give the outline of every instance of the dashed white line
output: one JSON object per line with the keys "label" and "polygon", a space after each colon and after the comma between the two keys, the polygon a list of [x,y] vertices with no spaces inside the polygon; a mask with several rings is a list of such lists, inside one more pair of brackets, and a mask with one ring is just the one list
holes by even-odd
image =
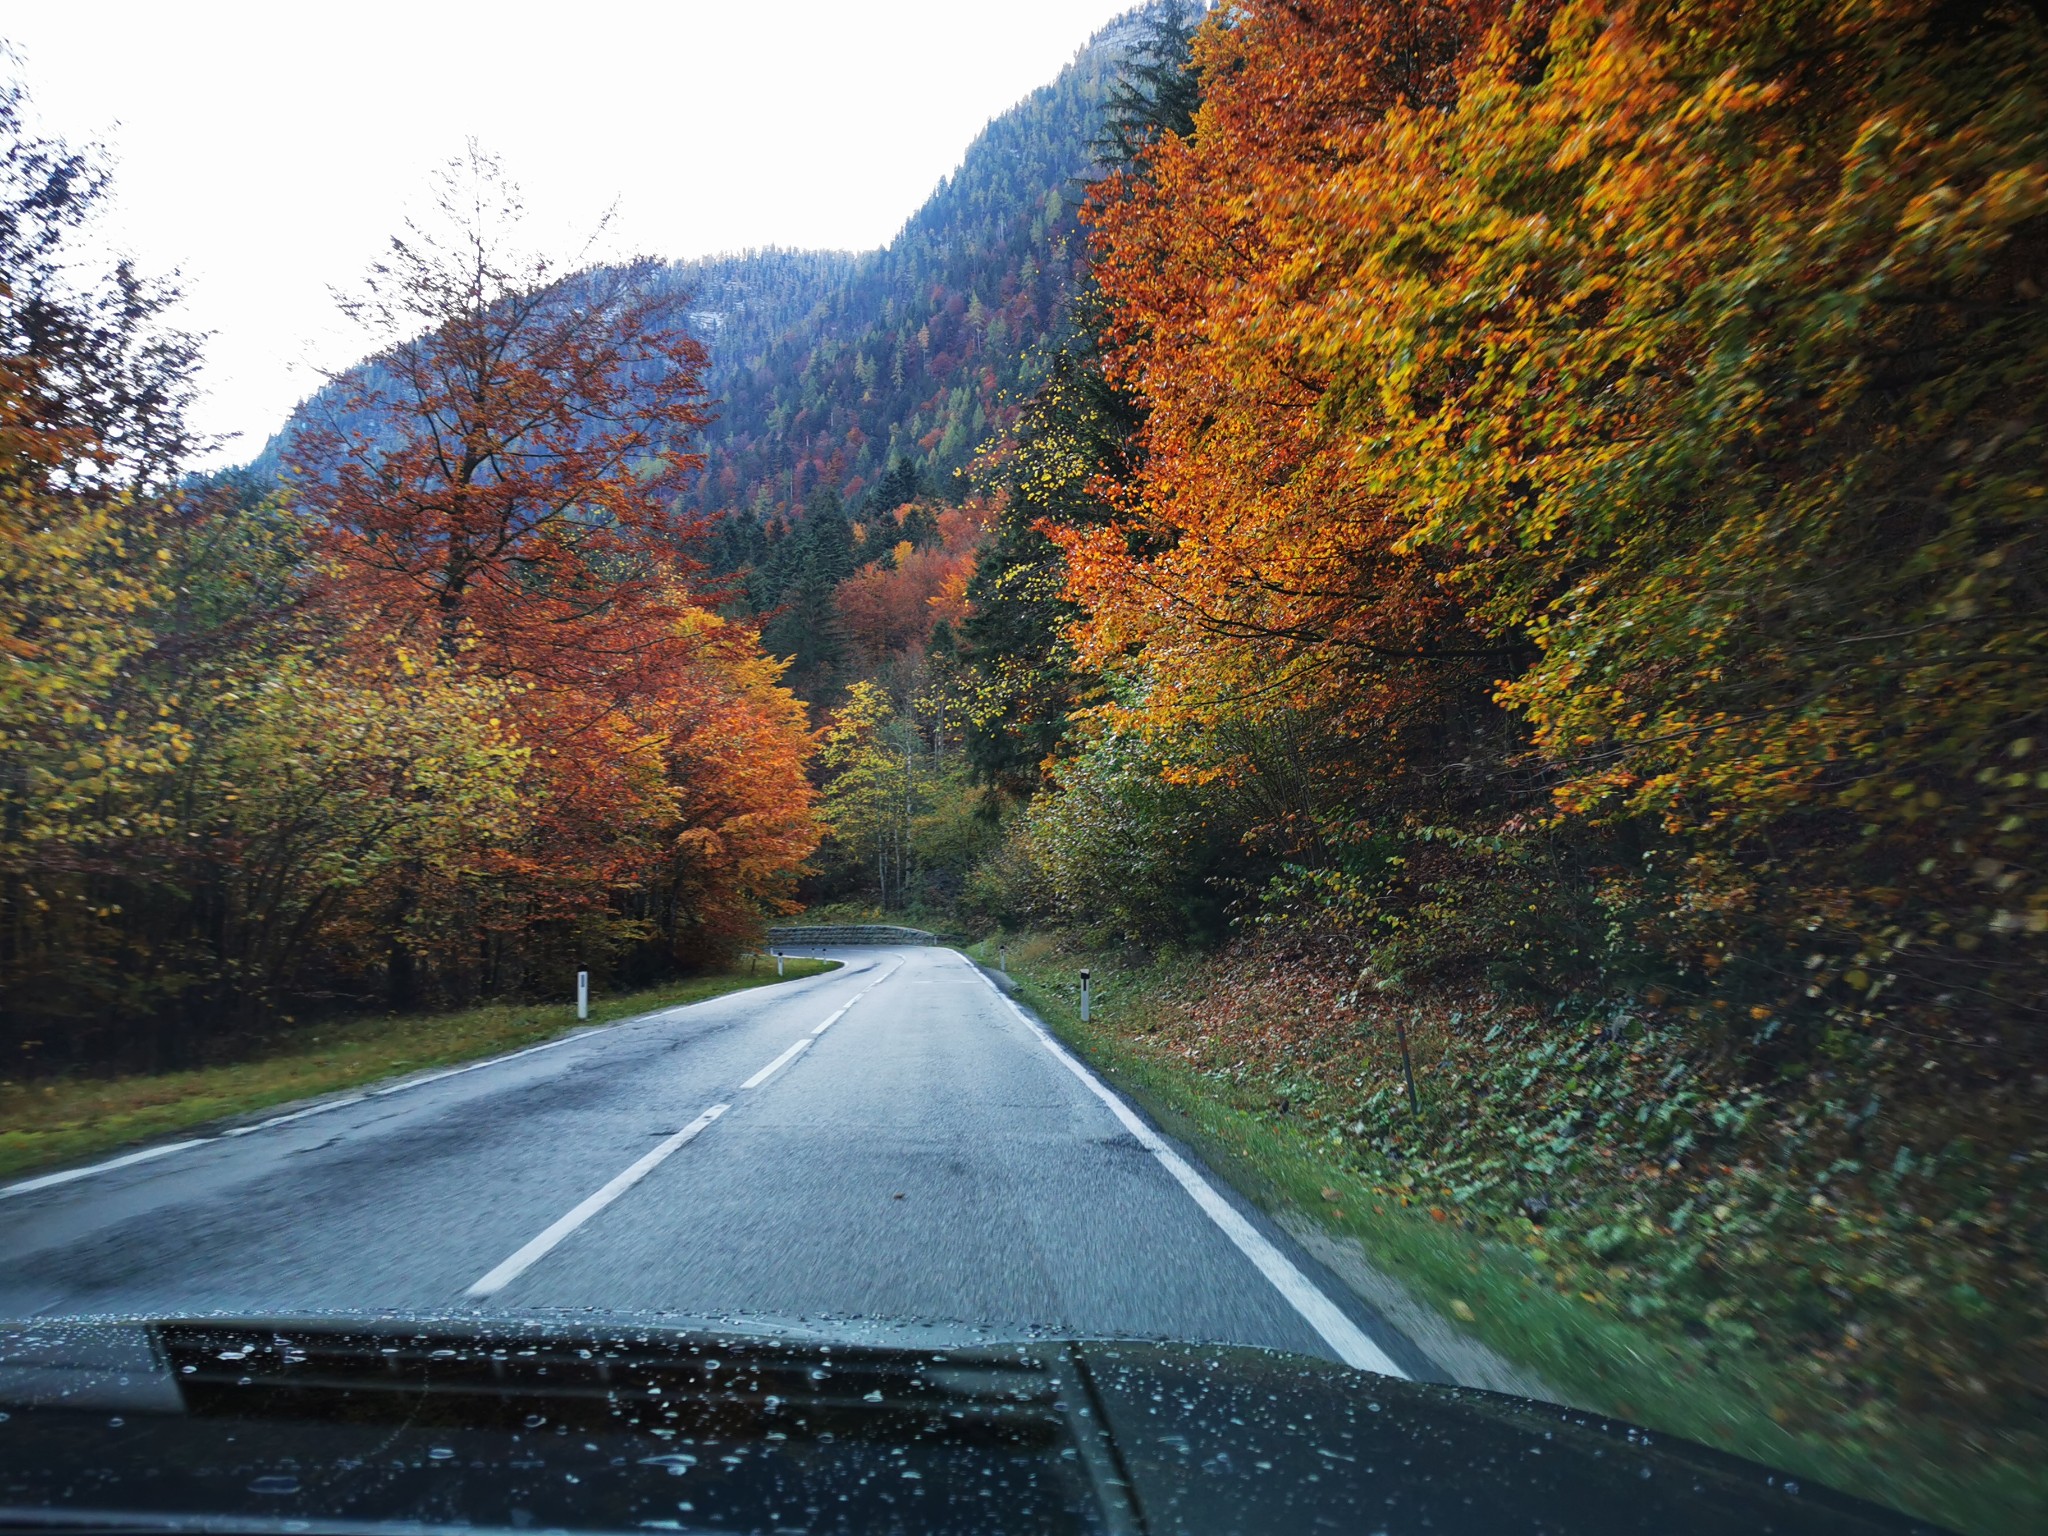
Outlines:
{"label": "dashed white line", "polygon": [[[469,1287],[466,1295],[480,1299],[495,1295],[680,1148],[692,1140],[731,1107],[719,1103],[622,1172]],[[742,1090],[752,1090],[762,1085],[807,1049],[869,991],[893,974],[896,966],[870,984],[742,1084]]]}
{"label": "dashed white line", "polygon": [[756,1089],[813,1043],[813,1037],[807,1037],[796,1042],[741,1085],[743,1090]]}
{"label": "dashed white line", "polygon": [[547,1253],[725,1113],[730,1106],[718,1103],[705,1111],[696,1120],[658,1145],[479,1279],[466,1292],[470,1297],[483,1298],[496,1294]]}
{"label": "dashed white line", "polygon": [[1124,1101],[983,973],[982,977],[1040,1042],[1111,1110],[1117,1119],[1154,1157],[1347,1365],[1405,1379],[1408,1375],[1270,1241],[1244,1218],[1207,1180],[1150,1129]]}

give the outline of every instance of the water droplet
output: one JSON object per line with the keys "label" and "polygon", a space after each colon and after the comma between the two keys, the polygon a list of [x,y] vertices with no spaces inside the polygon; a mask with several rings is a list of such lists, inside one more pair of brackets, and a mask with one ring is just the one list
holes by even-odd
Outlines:
{"label": "water droplet", "polygon": [[665,1467],[673,1475],[683,1475],[697,1462],[697,1458],[690,1454],[677,1452],[641,1459],[640,1464]]}
{"label": "water droplet", "polygon": [[528,1414],[523,1421],[525,1427],[531,1429],[542,1427],[547,1421],[545,1416],[537,1414]]}
{"label": "water droplet", "polygon": [[288,1495],[298,1493],[300,1485],[298,1479],[291,1475],[268,1475],[255,1478],[247,1487],[247,1491],[261,1495]]}
{"label": "water droplet", "polygon": [[437,1446],[429,1449],[429,1460],[442,1461],[453,1459],[456,1452],[451,1448]]}

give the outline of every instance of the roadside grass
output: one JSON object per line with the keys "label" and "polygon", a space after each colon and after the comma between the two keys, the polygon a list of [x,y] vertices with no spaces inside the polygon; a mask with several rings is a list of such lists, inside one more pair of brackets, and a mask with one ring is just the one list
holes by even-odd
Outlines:
{"label": "roadside grass", "polygon": [[[1840,1435],[1813,1432],[1798,1397],[1810,1389],[1774,1359],[1664,1328],[1632,1322],[1555,1287],[1550,1273],[1528,1251],[1388,1197],[1316,1134],[1265,1113],[1257,1098],[1146,1045],[1161,1008],[1157,995],[1181,970],[1172,961],[1147,971],[1072,952],[1045,936],[1009,936],[1008,969],[1021,998],[1091,1065],[1263,1209],[1292,1211],[1361,1244],[1373,1263],[1446,1320],[1549,1383],[1568,1402],[1790,1471],[1973,1536],[1999,1536],[2048,1529],[2048,1492],[2040,1443],[1990,1442],[1925,1421],[1846,1424]],[[1092,961],[1098,986],[1091,1024],[1080,1023],[1075,969]],[[969,952],[993,966],[996,941],[984,940]]]}
{"label": "roadside grass", "polygon": [[[250,1059],[165,1074],[0,1083],[0,1177],[58,1166],[218,1121],[427,1069],[463,1063],[546,1041],[580,1027],[573,1004],[506,1003],[449,1013],[331,1019],[295,1030]],[[591,1000],[589,1023],[593,1025],[836,969],[839,961],[789,959],[785,978],[778,978],[772,962],[756,956],[754,964],[625,995]]]}

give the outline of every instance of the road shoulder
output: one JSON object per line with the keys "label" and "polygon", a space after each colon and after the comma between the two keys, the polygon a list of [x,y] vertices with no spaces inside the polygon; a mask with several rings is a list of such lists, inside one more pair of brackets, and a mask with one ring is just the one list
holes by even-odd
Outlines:
{"label": "road shoulder", "polygon": [[184,1071],[103,1079],[68,1078],[14,1083],[0,1089],[0,1198],[120,1158],[139,1161],[175,1144],[231,1134],[288,1117],[303,1118],[331,1107],[530,1050],[559,1044],[583,1032],[755,988],[827,974],[841,962],[796,961],[782,979],[760,968],[697,978],[593,1004],[589,1022],[577,1021],[571,1005],[499,1004],[453,1013],[329,1021],[294,1032],[279,1048],[256,1058]]}

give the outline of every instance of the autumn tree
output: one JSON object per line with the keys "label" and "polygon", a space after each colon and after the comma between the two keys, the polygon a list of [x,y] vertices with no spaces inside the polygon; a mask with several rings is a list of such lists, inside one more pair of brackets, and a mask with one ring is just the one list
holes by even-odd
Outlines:
{"label": "autumn tree", "polygon": [[[1343,742],[1311,812],[1378,873],[1338,881],[1399,921],[1410,975],[1432,932],[1476,963],[1522,929],[1547,987],[1644,986],[1769,1054],[1807,1050],[1836,1030],[1933,1029],[1966,1073],[2026,1058],[2040,956],[2033,770],[2040,644],[2036,579],[2043,121],[2039,18],[2027,7],[1244,5],[1195,40],[1206,96],[1189,135],[1161,135],[1093,206],[1109,375],[1143,400],[1142,453],[1103,529],[1061,531],[1082,656],[1137,685],[1112,721],[1174,743],[1183,771],[1258,780],[1268,768],[1232,743],[1310,717]],[[2005,1021],[1967,1044],[1956,1000],[1967,994]]]}
{"label": "autumn tree", "polygon": [[[521,908],[489,948],[503,966],[566,964],[566,950],[604,956],[636,941],[633,892],[663,869],[684,835],[678,752],[693,736],[688,710],[729,708],[735,667],[752,679],[738,687],[767,710],[762,728],[788,734],[770,679],[753,668],[751,636],[704,622],[708,592],[688,549],[700,530],[675,510],[685,479],[699,464],[691,439],[707,418],[700,383],[705,353],[686,328],[682,297],[658,285],[651,262],[569,272],[520,246],[523,210],[495,162],[474,149],[443,176],[434,213],[409,224],[344,307],[385,349],[341,380],[324,414],[299,431],[288,452],[299,503],[320,516],[320,548],[334,573],[328,599],[390,643],[421,650],[506,688],[506,707],[528,752],[537,817],[523,844],[498,863]],[[414,990],[413,893],[401,884],[388,919],[393,1000]],[[800,774],[740,779],[802,822],[810,796]],[[728,915],[705,928],[729,948],[738,920]],[[769,756],[783,770],[802,748],[788,740]],[[669,920],[695,922],[670,902]]]}
{"label": "autumn tree", "polygon": [[889,697],[879,685],[862,679],[850,688],[845,703],[832,714],[821,739],[818,761],[827,779],[823,807],[837,852],[857,869],[874,871],[877,901],[886,908],[893,890],[900,893],[908,851],[909,823],[916,792],[914,757],[902,735]]}
{"label": "autumn tree", "polygon": [[[1119,689],[1067,750],[1029,824],[1033,879],[1105,926],[1131,927],[1130,886],[1090,886],[1088,849],[1170,850],[1177,788],[1234,801],[1301,764],[1311,834],[1261,893],[1261,915],[1311,927],[1376,988],[1434,1013],[1453,1050],[1486,1061],[1501,1047],[1457,1034],[1467,996],[1530,1006],[1542,1092],[1501,1147],[1528,1147],[1556,1111],[1554,1064],[1588,1071],[1598,1038],[1626,1031],[1670,1065],[1613,1100],[1616,1121],[1682,1123],[1638,1187],[1643,1233],[1684,1230],[1718,1177],[1755,1170],[1761,1200],[1816,1212],[1809,1244],[1761,1286],[1764,1243],[1694,1249],[1718,1299],[1758,1286],[1745,1329],[1801,1331],[1831,1350],[1858,1308],[1900,1341],[1859,1360],[1855,1384],[2018,1424],[2041,1365],[2025,1240],[1943,1238],[1978,1268],[1969,1285],[1919,1288],[1917,1260],[1842,1285],[1846,1209],[2037,1210],[2042,1000],[2048,981],[2042,753],[2048,338],[2048,43],[2039,6],[1994,3],[1270,3],[1246,0],[1195,37],[1204,98],[1188,133],[1159,135],[1092,206],[1108,374],[1143,410],[1132,468],[1099,488],[1113,515],[1099,528],[1058,529],[1078,655]],[[1952,1162],[1910,1198],[1901,1179],[1936,1144]],[[1698,1089],[1750,1108],[1703,1114]]]}
{"label": "autumn tree", "polygon": [[703,347],[687,332],[678,297],[659,290],[650,261],[572,273],[520,244],[525,211],[496,161],[475,148],[441,173],[434,212],[411,222],[341,307],[383,351],[343,377],[317,418],[298,429],[287,454],[304,503],[323,518],[327,553],[344,569],[350,600],[384,616],[393,633],[544,688],[633,690],[645,651],[642,623],[652,611],[673,609],[683,546],[696,530],[673,506],[698,463],[690,439],[708,418],[702,395]]}
{"label": "autumn tree", "polygon": [[168,323],[174,292],[143,280],[125,263],[99,270],[79,243],[105,192],[107,174],[96,156],[31,131],[22,87],[0,82],[0,1029],[9,1045],[49,1032],[35,1021],[86,1010],[96,982],[107,979],[119,924],[93,889],[94,876],[118,860],[135,799],[187,746],[179,721],[123,708],[132,668],[152,645],[151,617],[168,595],[157,554],[158,521],[152,501],[192,442],[182,412],[190,394],[196,344]]}

